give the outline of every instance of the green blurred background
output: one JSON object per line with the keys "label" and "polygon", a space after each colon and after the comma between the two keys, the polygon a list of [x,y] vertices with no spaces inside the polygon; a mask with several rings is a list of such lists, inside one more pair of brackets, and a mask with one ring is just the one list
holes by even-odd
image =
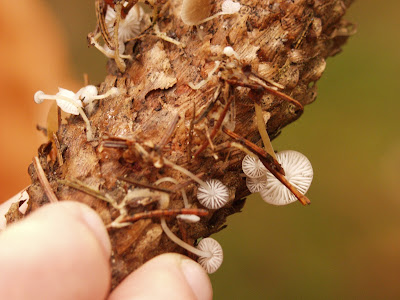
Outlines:
{"label": "green blurred background", "polygon": [[[355,2],[348,12],[346,19],[358,24],[358,34],[350,38],[342,53],[327,60],[327,69],[318,84],[318,97],[316,102],[306,108],[301,119],[285,128],[282,133],[273,143],[277,150],[292,149],[302,152],[312,161],[315,172],[314,181],[307,196],[313,201],[311,206],[303,207],[298,203],[285,207],[274,207],[266,204],[257,196],[250,197],[242,213],[230,217],[227,229],[214,236],[223,246],[226,260],[219,271],[211,276],[215,293],[214,299],[400,299],[400,198],[398,190],[400,183],[400,148],[399,121],[400,101],[398,93],[400,65],[399,40],[400,19],[398,15],[400,2],[396,0],[364,0]],[[106,59],[93,48],[87,49],[86,36],[95,26],[93,0],[79,1],[46,0],[60,23],[67,42],[72,71],[76,80],[81,82],[84,71],[89,74],[91,82],[98,83],[104,78]]]}

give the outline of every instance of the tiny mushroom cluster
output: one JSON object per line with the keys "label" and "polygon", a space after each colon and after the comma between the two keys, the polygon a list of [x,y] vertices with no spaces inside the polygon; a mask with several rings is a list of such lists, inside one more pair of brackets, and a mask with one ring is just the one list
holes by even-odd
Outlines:
{"label": "tiny mushroom cluster", "polygon": [[[136,4],[129,11],[125,18],[121,19],[119,25],[118,31],[119,49],[119,53],[122,54],[125,52],[125,43],[140,34],[140,23],[144,15],[143,9],[140,5]],[[105,17],[105,22],[107,26],[110,37],[114,36],[114,27],[116,20],[116,12],[111,6],[107,6],[107,9]],[[104,48],[109,57],[113,58],[115,54],[113,50],[109,49],[107,45],[105,45]]]}
{"label": "tiny mushroom cluster", "polygon": [[116,87],[112,88],[103,95],[98,95],[98,91],[96,87],[92,85],[89,85],[82,88],[76,93],[69,90],[63,88],[59,88],[59,92],[54,95],[50,95],[46,94],[42,91],[37,91],[34,95],[34,101],[38,104],[42,103],[45,100],[55,100],[59,108],[65,112],[71,114],[76,115],[80,114],[86,125],[87,135],[88,142],[94,140],[94,135],[88,119],[83,109],[84,105],[90,105],[94,101],[103,99],[112,96],[118,95],[119,91]]}
{"label": "tiny mushroom cluster", "polygon": [[[263,200],[267,203],[280,206],[281,205],[286,205],[294,202],[298,199],[289,190],[286,186],[281,183],[272,173],[267,170],[258,158],[248,155],[246,155],[242,162],[242,169],[246,176],[246,185],[251,193],[255,193],[259,192]],[[286,150],[277,153],[276,156],[278,161],[285,171],[285,176],[288,181],[304,195],[308,190],[311,184],[313,177],[313,170],[310,161],[302,154],[296,151],[290,150]]]}

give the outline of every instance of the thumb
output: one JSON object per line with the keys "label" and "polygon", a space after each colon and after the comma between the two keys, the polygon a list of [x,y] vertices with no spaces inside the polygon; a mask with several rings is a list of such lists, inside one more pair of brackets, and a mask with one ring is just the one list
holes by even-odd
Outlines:
{"label": "thumb", "polygon": [[96,213],[87,206],[77,202],[62,201],[55,204],[46,205],[37,210],[23,220],[11,225],[0,233],[0,290],[2,299],[93,299],[104,299],[110,286],[110,273],[109,260],[111,247],[106,230],[101,220]]}
{"label": "thumb", "polygon": [[126,278],[112,293],[109,300],[126,300],[130,299],[141,300],[159,299],[168,300],[212,300],[212,288],[208,276],[201,266],[192,260],[184,256],[178,254],[168,253],[156,257],[146,263]]}

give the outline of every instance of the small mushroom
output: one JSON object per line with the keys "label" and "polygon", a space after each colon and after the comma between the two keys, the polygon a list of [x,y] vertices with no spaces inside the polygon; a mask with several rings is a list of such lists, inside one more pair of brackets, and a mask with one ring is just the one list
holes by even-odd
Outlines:
{"label": "small mushroom", "polygon": [[201,256],[198,258],[198,262],[207,272],[207,273],[211,274],[218,270],[221,265],[223,261],[223,251],[221,246],[215,239],[211,238],[203,238],[199,243],[197,247],[197,249],[207,252],[211,252],[213,256],[209,257],[205,256]]}
{"label": "small mushroom", "polygon": [[241,4],[240,3],[229,0],[225,0],[222,4],[221,10],[222,8],[222,14],[233,14],[239,12],[240,8],[241,8]]}
{"label": "small mushroom", "polygon": [[110,96],[114,96],[119,94],[119,92],[118,88],[114,87],[113,87],[105,93],[101,95],[98,95],[98,91],[96,87],[92,85],[89,85],[82,88],[76,93],[76,97],[82,100],[84,104],[90,104],[92,101],[104,99]]}
{"label": "small mushroom", "polygon": [[229,190],[221,181],[214,179],[209,180],[205,182],[191,172],[185,168],[174,163],[165,158],[164,159],[164,164],[171,167],[176,170],[186,175],[198,183],[199,183],[200,187],[198,189],[197,196],[200,203],[204,206],[210,209],[217,209],[223,206],[228,202],[229,198]]}
{"label": "small mushroom", "polygon": [[247,177],[246,180],[246,185],[250,192],[252,193],[256,193],[267,188],[267,184],[268,182],[266,174],[262,176],[257,178],[253,178]]}
{"label": "small mushroom", "polygon": [[187,25],[197,25],[199,24],[205,19],[209,16],[211,7],[210,0],[183,0],[181,11],[181,18],[183,22]]}
{"label": "small mushroom", "polygon": [[[140,5],[135,4],[129,11],[125,18],[120,20],[118,31],[118,38],[121,44],[123,44],[129,40],[137,36],[140,32],[140,23],[144,15],[144,12]],[[114,26],[116,19],[116,13],[114,9],[110,6],[108,6],[105,18],[105,22],[107,26],[110,37],[114,37]],[[123,53],[123,51],[119,53]]]}
{"label": "small mushroom", "polygon": [[222,207],[228,202],[229,198],[229,191],[227,187],[220,181],[215,179],[205,181],[205,185],[200,185],[197,192],[197,197],[200,203],[204,206],[210,209],[217,209]]}
{"label": "small mushroom", "polygon": [[82,110],[83,105],[82,101],[78,98],[76,94],[69,90],[61,88],[59,88],[59,92],[55,95],[46,95],[43,91],[39,91],[34,94],[34,101],[39,104],[46,100],[55,100],[57,104],[64,112],[69,113],[74,115],[78,115],[80,114],[86,125],[86,131],[88,141],[92,141],[94,138],[93,132],[91,127],[90,122],[85,113],[83,109]]}
{"label": "small mushroom", "polygon": [[[277,152],[277,159],[285,171],[285,176],[292,185],[304,195],[308,190],[311,184],[313,177],[313,170],[310,161],[302,154],[296,151],[290,150]],[[270,204],[277,205],[286,205],[296,201],[297,199],[285,186],[268,171],[267,176],[268,183],[266,188],[260,191],[261,196],[264,201]]]}
{"label": "small mushroom", "polygon": [[200,221],[200,217],[196,215],[190,214],[179,214],[178,216],[177,214],[177,219],[178,219],[187,223],[196,223]]}
{"label": "small mushroom", "polygon": [[165,218],[161,218],[161,226],[166,235],[174,242],[183,248],[191,252],[199,257],[198,261],[201,266],[210,274],[215,272],[221,265],[223,261],[223,253],[221,245],[215,240],[211,238],[202,239],[196,248],[186,243],[177,237],[168,227],[166,223]]}
{"label": "small mushroom", "polygon": [[48,95],[43,92],[44,91],[39,91],[34,94],[34,101],[39,104],[43,102],[45,100],[56,100],[57,105],[61,108],[64,112],[76,115],[79,115],[79,108],[83,107],[82,101],[78,99],[72,91],[66,89],[60,88],[59,87],[59,92],[55,95]]}
{"label": "small mushroom", "polygon": [[223,49],[223,54],[224,54],[229,57],[233,57],[237,59],[238,61],[240,58],[238,54],[231,46],[228,46]]}
{"label": "small mushroom", "polygon": [[246,155],[242,161],[242,169],[246,176],[250,177],[251,178],[257,178],[261,177],[267,173],[267,169],[266,168],[258,158],[248,155]]}

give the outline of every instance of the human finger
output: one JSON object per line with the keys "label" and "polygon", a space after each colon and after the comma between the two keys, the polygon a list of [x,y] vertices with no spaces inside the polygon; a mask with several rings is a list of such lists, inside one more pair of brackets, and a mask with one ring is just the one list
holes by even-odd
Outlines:
{"label": "human finger", "polygon": [[141,300],[153,300],[157,299],[170,300],[212,300],[212,287],[208,276],[202,267],[194,261],[182,255],[172,253],[168,253],[156,257],[146,263],[130,275],[111,293],[110,300],[126,300],[130,299]]}
{"label": "human finger", "polygon": [[63,201],[55,204],[46,205],[34,212],[25,219],[9,226],[0,235],[0,287],[2,298],[7,299],[104,299],[108,292],[110,284],[110,271],[109,260],[111,248],[106,230],[99,216],[87,206],[77,202]]}

